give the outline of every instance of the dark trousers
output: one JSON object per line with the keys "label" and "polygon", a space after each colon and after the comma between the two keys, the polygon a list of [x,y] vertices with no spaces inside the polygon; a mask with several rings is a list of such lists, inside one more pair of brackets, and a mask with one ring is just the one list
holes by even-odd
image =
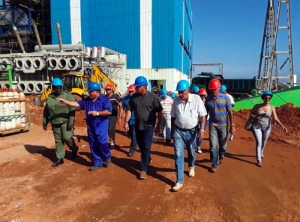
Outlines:
{"label": "dark trousers", "polygon": [[108,133],[109,137],[113,142],[115,145],[115,129],[117,120],[117,116],[110,116],[109,123],[109,129]]}
{"label": "dark trousers", "polygon": [[153,136],[154,128],[155,127],[152,126],[148,127],[143,130],[138,130],[136,127],[136,132],[137,142],[139,147],[141,151],[141,171],[143,171],[147,172],[148,166],[150,162],[151,158],[150,157],[151,148]]}
{"label": "dark trousers", "polygon": [[131,139],[130,150],[130,152],[134,153],[136,150],[137,145],[136,132],[135,125],[129,125],[129,130],[128,132]]}

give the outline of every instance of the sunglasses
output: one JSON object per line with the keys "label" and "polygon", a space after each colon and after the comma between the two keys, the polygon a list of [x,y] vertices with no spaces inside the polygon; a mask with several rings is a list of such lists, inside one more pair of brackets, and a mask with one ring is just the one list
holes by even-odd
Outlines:
{"label": "sunglasses", "polygon": [[112,89],[105,89],[105,91],[110,91]]}
{"label": "sunglasses", "polygon": [[271,100],[271,97],[264,97],[264,100]]}

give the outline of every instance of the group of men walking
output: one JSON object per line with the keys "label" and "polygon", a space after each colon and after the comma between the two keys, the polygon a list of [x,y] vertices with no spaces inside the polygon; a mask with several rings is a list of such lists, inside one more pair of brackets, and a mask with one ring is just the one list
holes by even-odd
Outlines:
{"label": "group of men walking", "polygon": [[[124,129],[129,133],[131,140],[129,157],[133,156],[138,145],[141,152],[141,166],[140,179],[146,179],[148,167],[151,161],[151,148],[154,132],[158,133],[163,129],[163,138],[167,145],[174,139],[175,162],[177,177],[176,183],[172,190],[177,191],[183,186],[184,176],[184,147],[188,152],[189,177],[195,176],[195,152],[200,146],[206,132],[206,128],[209,124],[210,153],[212,166],[211,172],[215,173],[223,161],[227,145],[228,127],[231,134],[235,134],[235,127],[233,119],[232,105],[229,97],[219,91],[223,88],[217,79],[213,79],[209,84],[211,94],[208,98],[205,89],[200,89],[196,92],[190,93],[190,86],[187,80],[181,80],[177,85],[178,97],[173,93],[168,93],[166,89],[162,89],[160,98],[153,93],[147,90],[148,81],[144,76],[136,77],[135,83],[128,88],[129,94],[121,103],[120,98],[113,94],[111,85],[105,86],[106,96],[102,95],[100,85],[94,82],[90,83],[88,90],[90,96],[80,101],[75,101],[69,93],[63,92],[60,85],[60,91],[56,89],[55,83],[56,79],[53,80],[53,93],[49,96],[44,113],[44,129],[47,129],[47,123],[51,122],[53,129],[59,128],[60,130],[53,131],[56,142],[57,161],[53,163],[54,168],[63,163],[64,153],[64,142],[72,149],[72,158],[76,158],[78,149],[73,138],[73,129],[75,110],[76,106],[85,111],[90,149],[95,163],[90,169],[92,171],[109,165],[111,161],[111,153],[108,146],[112,148],[115,144],[115,130],[116,122],[121,123],[125,111]],[[62,118],[58,123],[57,118]]]}

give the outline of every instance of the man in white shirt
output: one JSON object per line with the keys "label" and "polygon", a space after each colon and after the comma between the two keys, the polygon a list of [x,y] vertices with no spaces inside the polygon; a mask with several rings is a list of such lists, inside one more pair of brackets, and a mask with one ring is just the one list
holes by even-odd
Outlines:
{"label": "man in white shirt", "polygon": [[[177,175],[177,179],[176,184],[172,189],[173,191],[177,191],[183,186],[184,172],[184,147],[187,146],[188,156],[189,176],[191,177],[195,176],[195,172],[194,168],[195,164],[195,149],[197,145],[197,135],[201,141],[204,137],[205,130],[204,130],[206,118],[206,110],[204,105],[201,99],[198,95],[191,94],[189,90],[190,84],[185,80],[181,80],[177,85],[177,89],[179,96],[175,98],[172,108],[171,113],[171,122],[174,141],[175,157],[176,157],[175,162]],[[201,118],[201,126],[200,133],[197,128]]]}
{"label": "man in white shirt", "polygon": [[162,123],[161,127],[163,134],[163,140],[167,142],[165,143],[168,144],[171,142],[171,114],[170,116],[172,106],[173,104],[173,100],[172,98],[168,96],[168,93],[166,89],[164,87],[161,91],[161,95],[160,102],[163,108],[162,113]]}
{"label": "man in white shirt", "polygon": [[232,107],[236,106],[235,105],[235,103],[233,97],[229,94],[227,92],[227,87],[225,85],[221,85],[220,93],[222,93],[227,96],[229,97]]}

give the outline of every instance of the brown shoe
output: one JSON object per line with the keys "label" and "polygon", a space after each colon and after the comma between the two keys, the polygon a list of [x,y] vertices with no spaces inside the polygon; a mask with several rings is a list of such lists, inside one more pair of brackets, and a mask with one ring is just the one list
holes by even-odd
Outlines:
{"label": "brown shoe", "polygon": [[262,167],[262,162],[258,162],[257,165],[258,167]]}
{"label": "brown shoe", "polygon": [[210,170],[210,172],[215,173],[216,173],[217,169],[218,168],[213,166]]}
{"label": "brown shoe", "polygon": [[262,153],[261,158],[264,159],[264,155]]}
{"label": "brown shoe", "polygon": [[140,177],[138,178],[142,179],[146,179],[146,172],[145,171],[141,171],[140,173]]}

